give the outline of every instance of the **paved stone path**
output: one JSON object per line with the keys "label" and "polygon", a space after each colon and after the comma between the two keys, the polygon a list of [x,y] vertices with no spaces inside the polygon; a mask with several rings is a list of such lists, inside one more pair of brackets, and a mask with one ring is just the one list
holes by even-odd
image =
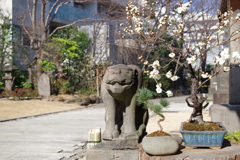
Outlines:
{"label": "paved stone path", "polygon": [[[80,156],[82,147],[87,139],[89,129],[100,128],[103,130],[105,125],[104,118],[104,114],[105,110],[103,104],[98,104],[90,107],[84,108],[80,110],[74,111],[65,112],[43,116],[36,117],[5,122],[0,123],[0,160],[66,160],[70,160]],[[180,111],[187,112],[191,113],[191,108],[186,106],[185,99],[187,97],[174,97],[168,99],[170,102],[170,107],[165,109],[166,112],[176,112]],[[152,100],[155,102],[158,100]]]}
{"label": "paved stone path", "polygon": [[74,150],[78,151],[79,147],[81,147],[84,143],[82,142],[87,141],[88,131],[97,127],[104,128],[104,110],[103,103],[92,107],[82,109],[82,110],[66,112],[33,118],[21,119],[16,121],[12,121],[0,123],[0,160],[56,160],[60,159],[64,157],[68,158],[74,155]]}

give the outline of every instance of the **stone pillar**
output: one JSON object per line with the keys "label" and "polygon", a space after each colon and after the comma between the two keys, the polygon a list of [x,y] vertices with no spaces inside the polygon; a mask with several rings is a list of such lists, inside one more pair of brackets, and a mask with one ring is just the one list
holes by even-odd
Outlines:
{"label": "stone pillar", "polygon": [[[218,83],[218,88],[220,92],[217,91],[214,95],[214,103],[210,108],[210,112],[211,118],[213,122],[220,122],[224,125],[228,132],[232,132],[235,130],[239,130],[240,128],[240,69],[237,61],[236,63],[233,58],[232,53],[236,51],[240,53],[240,42],[238,41],[232,41],[229,46],[230,56],[230,60],[231,68],[229,72],[222,72],[218,75],[217,76]],[[240,21],[231,28],[230,34],[235,30],[239,28],[240,24]],[[239,9],[234,11],[233,18],[235,19],[236,16],[240,11]],[[240,36],[240,33],[235,36],[238,37]]]}
{"label": "stone pillar", "polygon": [[225,72],[221,71],[216,77],[214,82],[212,79],[212,83],[214,83],[215,90],[213,93],[213,103],[216,104],[228,104],[229,102],[229,72]]}
{"label": "stone pillar", "polygon": [[[229,91],[230,95],[229,104],[234,105],[240,105],[240,70],[238,62],[234,61],[232,54],[234,52],[239,52],[240,54],[240,42],[239,40],[237,41],[232,41],[229,46],[230,54],[230,61],[231,67],[229,81],[230,85],[229,86]],[[237,23],[233,25],[231,29],[230,34],[232,34],[232,32],[239,29],[240,23],[240,22],[237,22]],[[235,10],[232,16],[234,20],[238,13],[239,15],[240,13],[240,9],[236,9],[238,10]],[[235,38],[240,37],[240,33],[239,32],[236,36],[235,34]]]}
{"label": "stone pillar", "polygon": [[235,66],[232,65],[231,67],[229,81],[229,104],[234,105],[240,105],[240,69],[239,67],[235,65]]}
{"label": "stone pillar", "polygon": [[14,88],[14,79],[15,79],[14,75],[14,71],[18,69],[17,67],[13,66],[6,66],[4,67],[5,75],[3,78],[5,81],[5,88],[8,90],[12,91]]}

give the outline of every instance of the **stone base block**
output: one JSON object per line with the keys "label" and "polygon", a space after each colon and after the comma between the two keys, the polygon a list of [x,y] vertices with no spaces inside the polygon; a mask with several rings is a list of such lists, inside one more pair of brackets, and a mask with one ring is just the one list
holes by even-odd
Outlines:
{"label": "stone base block", "polygon": [[236,144],[229,145],[229,141],[224,147],[220,149],[214,148],[214,151],[213,149],[199,148],[193,150],[192,148],[182,147],[180,151],[177,153],[173,155],[157,156],[153,156],[146,153],[143,149],[141,145],[139,145],[139,159],[142,160],[186,160],[239,160],[240,158],[240,145],[234,145]]}
{"label": "stone base block", "polygon": [[110,145],[103,142],[99,144],[88,150],[86,156],[86,160],[109,160],[113,159],[122,160],[138,160],[138,149],[126,149],[118,150],[114,149],[114,146],[110,147]]}
{"label": "stone base block", "polygon": [[240,128],[240,105],[227,105],[217,104],[213,104],[210,108],[210,112],[211,120],[214,122],[222,122],[223,126],[227,129],[227,131],[232,133],[235,130],[239,130]]}

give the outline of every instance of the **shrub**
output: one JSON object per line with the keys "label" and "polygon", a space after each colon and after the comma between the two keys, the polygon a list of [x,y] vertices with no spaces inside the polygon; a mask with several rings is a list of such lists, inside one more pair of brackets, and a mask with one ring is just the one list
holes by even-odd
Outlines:
{"label": "shrub", "polygon": [[60,93],[63,94],[70,94],[74,93],[74,87],[72,86],[71,85],[69,81],[63,81],[62,85],[60,89]]}
{"label": "shrub", "polygon": [[5,90],[1,95],[2,97],[9,98],[11,97],[16,99],[29,98],[35,98],[39,96],[38,93],[38,91],[37,90],[29,89],[21,88],[17,88],[13,91]]}
{"label": "shrub", "polygon": [[27,82],[29,81],[25,82],[22,82],[22,84],[23,88],[27,89],[31,89],[32,87],[32,86],[31,82]]}
{"label": "shrub", "polygon": [[238,131],[234,131],[231,135],[231,133],[227,133],[224,138],[232,141],[235,143],[240,144],[240,130],[236,130]]}
{"label": "shrub", "polygon": [[4,83],[0,81],[0,89],[3,88],[4,84]]}
{"label": "shrub", "polygon": [[74,88],[69,81],[63,80],[53,80],[52,85],[52,90],[54,94],[60,94],[58,93],[63,94],[73,94],[74,92]]}
{"label": "shrub", "polygon": [[27,79],[24,75],[20,70],[16,70],[15,72],[14,70],[14,76],[15,78],[14,83],[14,87],[17,88],[21,88],[24,86],[22,84],[26,82],[27,80]]}

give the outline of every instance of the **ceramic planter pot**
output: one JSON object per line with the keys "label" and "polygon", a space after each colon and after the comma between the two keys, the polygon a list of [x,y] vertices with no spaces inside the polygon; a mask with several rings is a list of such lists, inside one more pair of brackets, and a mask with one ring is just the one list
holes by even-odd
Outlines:
{"label": "ceramic planter pot", "polygon": [[183,123],[182,121],[180,132],[182,135],[184,143],[187,148],[204,147],[217,148],[221,148],[224,137],[224,136],[227,132],[225,127],[223,126],[221,122],[216,122],[218,123],[225,129],[222,131],[188,131],[182,130],[184,121]]}
{"label": "ceramic planter pot", "polygon": [[142,147],[145,152],[151,155],[157,156],[164,155],[168,155],[175,154],[179,149],[180,145],[182,142],[181,138],[180,137],[172,136],[167,136],[151,137],[147,137],[145,136],[142,141]]}

